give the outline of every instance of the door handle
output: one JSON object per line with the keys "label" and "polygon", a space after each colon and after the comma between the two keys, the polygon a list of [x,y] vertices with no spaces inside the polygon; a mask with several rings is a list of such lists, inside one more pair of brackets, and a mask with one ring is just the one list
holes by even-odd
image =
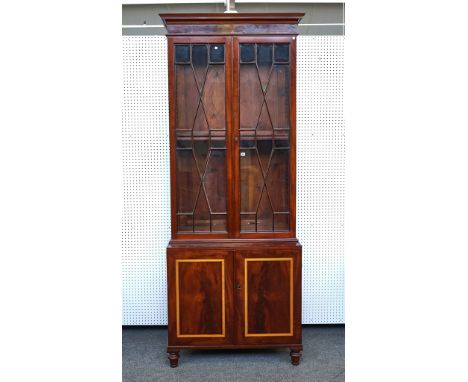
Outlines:
{"label": "door handle", "polygon": [[240,290],[241,288],[241,287],[239,283],[236,283],[236,289]]}

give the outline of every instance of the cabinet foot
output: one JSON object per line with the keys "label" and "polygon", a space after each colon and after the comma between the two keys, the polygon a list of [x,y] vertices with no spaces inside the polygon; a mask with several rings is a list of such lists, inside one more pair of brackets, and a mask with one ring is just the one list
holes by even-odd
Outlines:
{"label": "cabinet foot", "polygon": [[170,367],[174,368],[178,366],[179,355],[179,351],[174,351],[172,352],[168,352],[168,358],[170,362]]}
{"label": "cabinet foot", "polygon": [[292,365],[296,365],[295,366],[299,365],[300,361],[301,353],[300,349],[295,349],[291,348],[290,354],[291,360]]}

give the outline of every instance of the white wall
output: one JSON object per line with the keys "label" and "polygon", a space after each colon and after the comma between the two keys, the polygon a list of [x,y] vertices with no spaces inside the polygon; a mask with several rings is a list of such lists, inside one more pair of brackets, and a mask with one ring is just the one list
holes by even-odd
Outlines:
{"label": "white wall", "polygon": [[[123,36],[124,89],[122,122],[124,193],[122,224],[123,325],[167,325],[167,302],[165,249],[170,237],[169,155],[166,40],[164,36]],[[344,177],[345,143],[343,113],[343,72],[344,36],[298,36],[297,122],[297,235],[303,247],[303,324],[344,323]]]}

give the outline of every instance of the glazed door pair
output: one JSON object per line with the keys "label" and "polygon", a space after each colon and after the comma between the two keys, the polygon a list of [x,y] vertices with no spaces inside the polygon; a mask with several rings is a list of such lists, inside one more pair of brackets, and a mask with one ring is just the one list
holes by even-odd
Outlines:
{"label": "glazed door pair", "polygon": [[168,258],[168,271],[170,276],[169,293],[169,340],[171,345],[203,345],[209,342],[210,346],[225,345],[259,345],[264,342],[271,344],[290,344],[300,342],[300,259],[299,250],[290,249],[252,250],[242,250],[238,251],[213,249],[202,250],[171,249]]}
{"label": "glazed door pair", "polygon": [[171,151],[172,190],[172,233],[174,238],[189,238],[198,237],[221,238],[294,237],[295,231],[294,201],[295,189],[294,169],[295,145],[293,107],[295,75],[295,37],[214,37],[169,37],[169,46],[171,147],[176,149]]}

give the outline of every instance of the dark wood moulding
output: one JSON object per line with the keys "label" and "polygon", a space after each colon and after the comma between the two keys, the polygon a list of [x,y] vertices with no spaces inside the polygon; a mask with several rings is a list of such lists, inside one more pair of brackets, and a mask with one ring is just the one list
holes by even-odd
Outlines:
{"label": "dark wood moulding", "polygon": [[304,15],[303,13],[264,13],[266,14],[252,13],[222,14],[205,13],[195,14],[172,13],[170,14],[160,14],[167,31],[167,35],[298,35],[298,30],[297,25]]}

